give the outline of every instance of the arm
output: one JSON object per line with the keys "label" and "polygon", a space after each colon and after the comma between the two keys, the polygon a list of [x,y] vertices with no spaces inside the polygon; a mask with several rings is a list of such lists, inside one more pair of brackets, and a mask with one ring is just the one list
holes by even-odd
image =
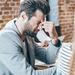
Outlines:
{"label": "arm", "polygon": [[49,45],[47,49],[41,47],[36,45],[35,48],[35,56],[37,59],[42,61],[48,64],[52,64],[55,63],[56,58],[58,53],[61,46],[61,43],[59,42],[55,45],[52,44],[52,42],[49,42]]}
{"label": "arm", "polygon": [[[27,66],[28,62],[27,64],[26,57],[24,57],[24,55],[20,52],[21,48],[22,47],[18,46],[14,41],[10,40],[12,39],[8,36],[10,35],[3,35],[3,37],[0,37],[0,60],[5,66],[6,67],[7,67],[10,72],[14,75],[47,75],[45,74],[49,75],[54,73],[56,68],[55,67],[44,70],[35,70],[30,66],[32,65]],[[14,40],[14,35],[13,38]],[[17,41],[17,38],[16,39]]]}
{"label": "arm", "polygon": [[[14,37],[12,38],[15,39],[15,35],[12,33],[8,34],[10,33],[5,33],[1,36],[0,37],[0,61],[4,64],[6,68],[8,68],[9,71],[14,75],[25,75],[26,71],[25,67],[26,69],[26,59],[22,53],[19,51],[21,51],[21,47],[18,45],[17,44],[14,40],[10,40],[12,39],[11,38]],[[14,36],[8,37],[10,36],[8,35],[11,35],[12,34],[12,35]],[[16,40],[18,41],[17,37]]]}

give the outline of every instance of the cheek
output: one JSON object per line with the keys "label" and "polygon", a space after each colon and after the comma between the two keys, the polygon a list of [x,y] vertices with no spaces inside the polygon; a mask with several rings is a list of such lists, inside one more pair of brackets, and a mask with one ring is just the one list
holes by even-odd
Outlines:
{"label": "cheek", "polygon": [[36,22],[32,22],[32,27],[35,28],[38,26]]}
{"label": "cheek", "polygon": [[34,16],[30,21],[30,26],[32,30],[36,29],[38,27],[37,22],[37,20]]}
{"label": "cheek", "polygon": [[35,30],[37,26],[35,22],[32,22],[31,24],[30,22],[29,29],[33,31]]}

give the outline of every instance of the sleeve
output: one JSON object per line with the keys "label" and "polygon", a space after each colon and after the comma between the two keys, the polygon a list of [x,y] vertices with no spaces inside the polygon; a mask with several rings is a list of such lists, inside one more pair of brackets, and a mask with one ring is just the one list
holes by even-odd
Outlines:
{"label": "sleeve", "polygon": [[0,60],[7,68],[13,75],[47,75],[45,74],[49,75],[54,73],[56,68],[55,67],[43,70],[35,70],[30,66],[32,65],[27,66],[27,62],[26,59],[23,54],[19,51],[20,49],[20,47],[15,44],[7,34],[6,36],[0,37]]}
{"label": "sleeve", "polygon": [[[8,69],[13,75],[25,75],[26,68],[25,70],[26,66],[26,60],[24,56],[21,52],[21,47],[19,46],[12,40],[11,39],[8,34],[7,36],[7,34],[8,33],[4,34],[1,36],[0,37],[0,60]],[[14,35],[12,38],[14,39]],[[10,36],[12,34],[11,32]],[[16,40],[17,40],[17,39],[16,38]]]}
{"label": "sleeve", "polygon": [[47,64],[54,64],[58,53],[61,46],[61,45],[62,44],[58,43],[60,45],[53,45],[51,41],[50,40],[49,45],[47,49],[40,47],[36,45],[35,50],[35,55],[36,59],[40,60],[41,61],[46,63]]}

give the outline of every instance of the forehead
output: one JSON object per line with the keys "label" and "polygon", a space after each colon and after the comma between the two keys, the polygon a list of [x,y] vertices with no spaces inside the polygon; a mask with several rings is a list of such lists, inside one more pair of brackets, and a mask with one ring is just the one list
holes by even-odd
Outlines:
{"label": "forehead", "polygon": [[41,12],[43,11],[38,10],[35,12],[35,17],[36,15],[37,19],[41,21],[42,19],[44,22],[45,15]]}

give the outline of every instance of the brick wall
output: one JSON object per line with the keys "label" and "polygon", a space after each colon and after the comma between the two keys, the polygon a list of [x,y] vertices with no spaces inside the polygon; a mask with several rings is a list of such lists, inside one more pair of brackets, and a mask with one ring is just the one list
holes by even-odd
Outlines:
{"label": "brick wall", "polygon": [[75,1],[73,0],[59,0],[59,18],[60,22],[61,30],[62,35],[66,35],[66,37],[65,41],[68,42],[66,41],[71,41],[72,37],[73,33],[72,35],[73,31],[74,19],[74,15]]}
{"label": "brick wall", "polygon": [[0,29],[10,20],[14,18],[16,15],[17,17],[18,10],[19,0],[0,0]]}

